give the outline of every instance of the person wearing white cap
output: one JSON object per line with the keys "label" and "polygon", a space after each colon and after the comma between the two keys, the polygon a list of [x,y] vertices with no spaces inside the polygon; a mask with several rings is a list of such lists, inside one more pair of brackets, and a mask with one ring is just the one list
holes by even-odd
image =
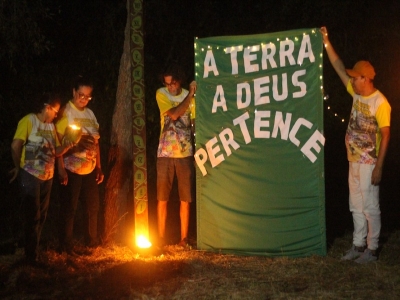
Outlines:
{"label": "person wearing white cap", "polygon": [[391,108],[386,98],[374,85],[375,71],[370,62],[362,60],[357,62],[352,69],[345,69],[343,62],[335,51],[329,40],[327,28],[322,26],[320,30],[322,34],[326,52],[330,62],[353,99],[351,113],[345,139],[349,164],[349,205],[353,218],[354,227],[352,248],[343,256],[341,260],[354,260],[358,263],[366,263],[377,260],[377,253],[381,224],[381,215],[379,203],[379,186],[382,176],[382,170],[390,139],[390,120]]}

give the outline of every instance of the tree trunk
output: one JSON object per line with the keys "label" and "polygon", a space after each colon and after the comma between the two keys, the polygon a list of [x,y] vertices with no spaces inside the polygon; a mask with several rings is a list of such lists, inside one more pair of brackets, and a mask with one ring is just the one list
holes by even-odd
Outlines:
{"label": "tree trunk", "polygon": [[124,230],[130,205],[133,205],[132,192],[132,165],[133,161],[132,140],[131,95],[131,82],[130,43],[130,36],[129,19],[130,9],[129,0],[127,0],[128,17],[125,29],[125,37],[123,53],[121,57],[115,107],[112,123],[111,142],[111,147],[109,152],[108,161],[110,168],[110,173],[106,185],[104,211],[104,233],[103,242],[107,243],[114,240],[118,240],[126,236]]}

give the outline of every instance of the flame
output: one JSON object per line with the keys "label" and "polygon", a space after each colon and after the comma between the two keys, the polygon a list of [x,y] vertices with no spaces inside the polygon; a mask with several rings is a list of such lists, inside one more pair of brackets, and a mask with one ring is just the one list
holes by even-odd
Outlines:
{"label": "flame", "polygon": [[152,245],[150,241],[144,236],[143,235],[139,235],[136,239],[136,243],[138,247],[143,248],[150,248]]}
{"label": "flame", "polygon": [[78,130],[81,128],[73,124],[68,126],[72,127],[70,128],[74,130]]}

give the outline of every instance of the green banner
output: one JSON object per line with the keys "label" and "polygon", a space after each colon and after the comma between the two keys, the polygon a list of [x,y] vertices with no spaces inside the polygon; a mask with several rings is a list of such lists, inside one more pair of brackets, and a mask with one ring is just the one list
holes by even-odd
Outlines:
{"label": "green banner", "polygon": [[326,255],[324,168],[324,159],[322,66],[323,44],[319,29],[302,29],[283,32],[242,36],[227,36],[195,39],[195,70],[198,87],[196,94],[196,150],[195,157],[197,168],[197,248],[228,253],[275,256],[293,256]]}

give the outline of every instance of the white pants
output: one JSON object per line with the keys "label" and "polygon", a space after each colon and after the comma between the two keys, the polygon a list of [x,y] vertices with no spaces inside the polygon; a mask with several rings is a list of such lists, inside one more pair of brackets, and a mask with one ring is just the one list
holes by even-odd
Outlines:
{"label": "white pants", "polygon": [[363,164],[349,162],[349,208],[352,213],[354,226],[353,239],[353,244],[356,246],[363,246],[367,245],[370,250],[376,250],[378,247],[378,243],[381,227],[381,214],[379,204],[379,186],[375,186],[371,184],[371,176],[375,165]]}

